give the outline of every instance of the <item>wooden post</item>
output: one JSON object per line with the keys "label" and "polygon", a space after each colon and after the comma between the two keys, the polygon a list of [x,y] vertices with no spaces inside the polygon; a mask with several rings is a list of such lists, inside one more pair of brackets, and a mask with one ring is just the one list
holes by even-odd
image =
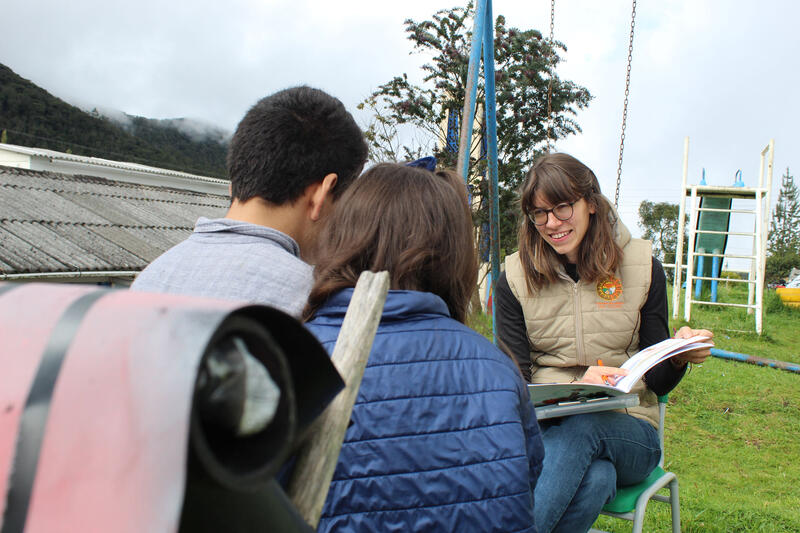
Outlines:
{"label": "wooden post", "polygon": [[333,475],[341,447],[381,315],[389,286],[389,276],[387,272],[374,273],[365,271],[359,277],[332,355],[332,360],[343,379],[346,386],[313,424],[308,441],[303,445],[287,491],[290,498],[305,521],[316,529]]}
{"label": "wooden post", "polygon": [[679,211],[676,252],[673,282],[673,304],[672,315],[673,319],[678,318],[680,302],[680,298],[681,282],[683,274],[682,255],[684,243],[686,191],[688,172],[689,138],[687,135],[684,141],[683,170],[682,174],[681,199],[679,206]]}

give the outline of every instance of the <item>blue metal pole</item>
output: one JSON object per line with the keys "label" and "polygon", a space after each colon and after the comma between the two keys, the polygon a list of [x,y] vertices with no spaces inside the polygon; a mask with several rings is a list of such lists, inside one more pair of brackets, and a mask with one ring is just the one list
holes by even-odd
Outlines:
{"label": "blue metal pole", "polygon": [[[696,276],[702,276],[703,274],[705,256],[698,256],[697,261]],[[703,280],[695,280],[695,286],[694,291],[695,299],[699,299],[701,295],[701,292]],[[700,252],[704,253],[706,251],[701,249],[700,248]]]}
{"label": "blue metal pole", "polygon": [[[718,278],[720,274],[720,257],[712,257],[712,278]],[[715,279],[711,281],[711,302],[717,302],[717,297],[718,281]],[[721,252],[715,249],[713,253],[717,254]]]}
{"label": "blue metal pole", "polygon": [[[491,271],[487,275],[487,281],[485,294],[485,298],[486,306],[488,307],[489,300],[490,296],[493,296],[492,289],[493,281]],[[491,307],[494,308],[494,301]]]}
{"label": "blue metal pole", "polygon": [[[488,0],[485,13],[485,17],[483,43],[485,94],[488,176],[490,181],[490,220],[492,288],[500,275],[499,248],[499,203],[498,180],[497,141],[495,78],[494,49],[494,33],[492,7],[491,0]],[[496,306],[492,305],[493,335],[496,343]]]}
{"label": "blue metal pole", "polygon": [[459,143],[458,162],[458,168],[462,175],[469,191],[469,183],[468,174],[469,170],[470,148],[475,110],[482,43],[484,31],[486,5],[489,0],[477,0],[472,37],[471,52],[465,90],[465,98],[461,121],[461,131]]}
{"label": "blue metal pole", "polygon": [[793,363],[750,355],[723,350],[711,347],[710,351],[712,356],[720,358],[744,362],[760,366],[767,366],[773,368],[781,369],[796,373],[800,373],[800,365]]}

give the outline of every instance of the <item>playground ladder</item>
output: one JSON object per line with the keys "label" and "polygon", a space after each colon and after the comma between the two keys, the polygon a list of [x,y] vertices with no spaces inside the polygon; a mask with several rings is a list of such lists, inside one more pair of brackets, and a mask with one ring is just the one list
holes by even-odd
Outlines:
{"label": "playground ladder", "polygon": [[[680,287],[682,274],[683,245],[686,220],[686,201],[689,196],[689,237],[686,270],[686,286],[684,302],[684,320],[690,321],[692,304],[728,306],[748,308],[748,314],[755,312],[755,330],[760,335],[762,331],[763,307],[766,249],[769,222],[771,189],[774,155],[774,139],[761,152],[758,187],[687,185],[689,137],[684,143],[684,158],[681,202],[679,206],[678,240],[676,252],[675,279],[673,290],[673,319],[678,317]],[[696,280],[742,282],[748,284],[748,304],[743,304],[695,300],[693,286]],[[704,234],[749,236],[753,238],[753,255],[701,252],[695,250],[696,235]],[[755,220],[753,232],[731,232],[729,224],[725,231],[699,230],[698,225],[699,216],[702,211],[754,214]],[[748,279],[742,280],[713,277],[699,276],[695,274],[696,261],[703,261],[706,257],[719,258],[719,265],[723,264],[725,258],[749,259],[751,266]],[[704,208],[699,205],[702,197],[711,198],[754,199],[754,209],[734,209]]]}

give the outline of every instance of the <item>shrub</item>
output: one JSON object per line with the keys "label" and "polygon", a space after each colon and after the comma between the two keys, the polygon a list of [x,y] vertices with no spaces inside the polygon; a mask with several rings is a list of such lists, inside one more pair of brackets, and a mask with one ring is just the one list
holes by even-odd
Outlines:
{"label": "shrub", "polygon": [[781,253],[770,255],[766,260],[766,265],[765,278],[767,283],[775,283],[786,279],[793,268],[800,268],[800,255],[795,253]]}

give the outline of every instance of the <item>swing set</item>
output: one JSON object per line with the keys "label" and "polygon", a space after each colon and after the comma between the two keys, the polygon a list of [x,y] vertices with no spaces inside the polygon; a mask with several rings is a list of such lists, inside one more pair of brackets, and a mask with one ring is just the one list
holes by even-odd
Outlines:
{"label": "swing set", "polygon": [[[500,275],[499,201],[498,180],[496,102],[492,0],[478,0],[476,3],[470,55],[465,92],[466,96],[460,120],[461,128],[459,137],[457,166],[468,185],[470,152],[473,130],[481,56],[483,56],[483,69],[485,88],[485,143],[489,196],[489,233],[490,267],[486,302],[490,301],[496,281]],[[632,6],[625,86],[614,206],[618,209],[629,98],[637,0],[632,0]],[[552,49],[555,25],[555,0],[550,1],[550,41],[549,75],[547,101],[548,116],[547,139],[547,151],[551,152],[555,141],[552,105],[552,87],[554,60]],[[493,333],[496,339],[495,309],[492,305]],[[449,122],[453,123],[453,116]]]}

